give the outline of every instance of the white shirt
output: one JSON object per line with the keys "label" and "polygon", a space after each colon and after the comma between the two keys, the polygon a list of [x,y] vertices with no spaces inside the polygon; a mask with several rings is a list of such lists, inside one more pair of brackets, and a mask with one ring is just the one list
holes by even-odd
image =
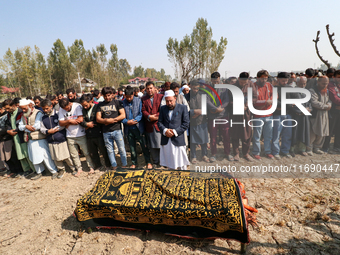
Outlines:
{"label": "white shirt", "polygon": [[[58,115],[59,122],[61,120],[77,119],[78,117],[83,115],[82,111],[82,107],[79,103],[73,102],[72,105],[70,112],[66,112],[63,108],[60,108]],[[66,137],[81,137],[86,135],[85,130],[85,128],[81,126],[79,124],[77,125],[70,125],[65,129],[67,130]]]}

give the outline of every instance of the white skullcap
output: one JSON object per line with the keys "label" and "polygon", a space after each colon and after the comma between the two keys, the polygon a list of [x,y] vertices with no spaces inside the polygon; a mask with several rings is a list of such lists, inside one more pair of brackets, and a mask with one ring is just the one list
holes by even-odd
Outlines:
{"label": "white skullcap", "polygon": [[167,97],[174,97],[175,96],[175,92],[174,94],[173,90],[169,90],[165,91],[164,97],[166,98]]}
{"label": "white skullcap", "polygon": [[25,99],[21,99],[19,102],[19,106],[25,106],[31,104],[35,105],[33,104],[35,103],[31,100]]}
{"label": "white skullcap", "polygon": [[138,96],[139,98],[143,97],[144,94],[142,92],[138,92]]}
{"label": "white skullcap", "polygon": [[187,89],[186,88],[190,90],[190,87],[187,85],[185,85],[181,88],[183,89]]}

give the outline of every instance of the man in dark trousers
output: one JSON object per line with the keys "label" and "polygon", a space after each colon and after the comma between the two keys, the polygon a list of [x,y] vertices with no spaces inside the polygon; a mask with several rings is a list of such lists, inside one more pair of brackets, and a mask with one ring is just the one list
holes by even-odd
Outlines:
{"label": "man in dark trousers", "polygon": [[139,142],[143,152],[145,161],[148,169],[152,169],[152,166],[150,158],[150,152],[146,145],[145,140],[143,134],[145,129],[144,127],[144,123],[142,120],[143,115],[142,114],[142,100],[138,97],[134,96],[134,88],[126,88],[125,91],[125,98],[123,101],[123,106],[125,111],[126,117],[122,122],[124,125],[124,135],[127,136],[128,141],[131,153],[131,158],[132,164],[130,168],[137,168],[137,157],[136,142]]}
{"label": "man in dark trousers", "polygon": [[[98,104],[93,103],[91,95],[85,93],[80,99],[80,104],[82,105],[83,121],[79,124],[86,129],[86,136],[88,149],[94,165],[94,169],[99,169],[103,171],[105,170],[105,166],[109,168],[111,165],[105,145],[103,137],[101,125],[97,123],[96,118],[96,113],[98,108]],[[103,156],[105,163],[103,167],[100,161],[100,157],[98,149]]]}
{"label": "man in dark trousers", "polygon": [[160,148],[161,134],[158,125],[159,112],[162,99],[163,95],[156,92],[156,88],[154,87],[154,83],[150,81],[146,83],[146,90],[147,94],[142,99],[142,112],[145,119],[145,127],[147,139],[147,144],[150,150],[151,155],[155,168],[160,167],[159,154],[160,156]]}

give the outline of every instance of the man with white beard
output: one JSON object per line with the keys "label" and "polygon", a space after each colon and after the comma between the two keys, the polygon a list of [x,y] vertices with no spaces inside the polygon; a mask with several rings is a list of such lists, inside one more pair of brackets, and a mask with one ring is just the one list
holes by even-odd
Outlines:
{"label": "man with white beard", "polygon": [[175,169],[186,170],[187,165],[190,165],[186,152],[186,146],[185,142],[184,133],[189,127],[189,114],[187,106],[180,104],[176,104],[176,100],[175,93],[171,90],[166,91],[164,96],[166,101],[166,106],[162,106],[160,110],[158,125],[160,130],[162,134],[161,140],[160,157],[160,165],[168,167],[170,169]]}
{"label": "man with white beard", "polygon": [[56,167],[51,157],[47,141],[45,139],[45,135],[40,132],[41,123],[43,114],[42,112],[34,108],[34,102],[30,100],[22,99],[19,104],[19,107],[23,110],[23,115],[19,123],[19,130],[24,132],[24,141],[28,143],[28,152],[30,161],[32,162],[35,168],[36,172],[31,178],[31,180],[36,180],[40,178],[46,166],[52,174],[52,179],[54,179],[58,176]]}

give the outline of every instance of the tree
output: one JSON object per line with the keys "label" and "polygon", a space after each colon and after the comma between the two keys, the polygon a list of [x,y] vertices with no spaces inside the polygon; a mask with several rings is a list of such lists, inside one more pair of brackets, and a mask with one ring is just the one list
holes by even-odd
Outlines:
{"label": "tree", "polygon": [[84,47],[83,42],[80,38],[79,40],[76,39],[74,43],[73,43],[71,47],[68,47],[68,50],[70,58],[71,63],[73,64],[75,69],[77,72],[81,72],[81,66],[85,56],[86,51]]}
{"label": "tree", "polygon": [[72,65],[70,61],[70,58],[66,49],[63,43],[60,39],[57,39],[55,43],[54,42],[53,47],[49,54],[48,61],[49,65],[52,65],[48,68],[51,70],[51,80],[55,80],[56,84],[55,85],[56,90],[65,91],[72,83],[71,81]]}
{"label": "tree", "polygon": [[144,69],[141,65],[137,67],[134,67],[133,76],[136,77],[144,78],[145,77],[144,73]]}
{"label": "tree", "polygon": [[222,37],[221,38],[219,44],[211,38],[213,34],[211,27],[208,27],[207,19],[199,18],[190,36],[186,34],[183,39],[179,41],[170,37],[166,46],[169,59],[174,65],[176,76],[180,78],[189,80],[192,78],[199,76],[208,76],[212,71],[217,71],[220,64],[223,59],[227,44],[227,39]]}
{"label": "tree", "polygon": [[[320,39],[319,34],[320,36],[320,31],[317,31],[316,39],[312,41],[315,43],[315,47],[317,55],[322,62],[329,68],[331,67],[331,63],[330,63],[322,57],[319,51],[318,47],[318,43]],[[334,33],[330,34],[329,28],[329,24],[327,24],[326,27],[327,34],[331,45],[336,55],[340,57],[340,53],[337,49],[334,43],[335,38],[334,40],[333,38],[335,34]]]}

